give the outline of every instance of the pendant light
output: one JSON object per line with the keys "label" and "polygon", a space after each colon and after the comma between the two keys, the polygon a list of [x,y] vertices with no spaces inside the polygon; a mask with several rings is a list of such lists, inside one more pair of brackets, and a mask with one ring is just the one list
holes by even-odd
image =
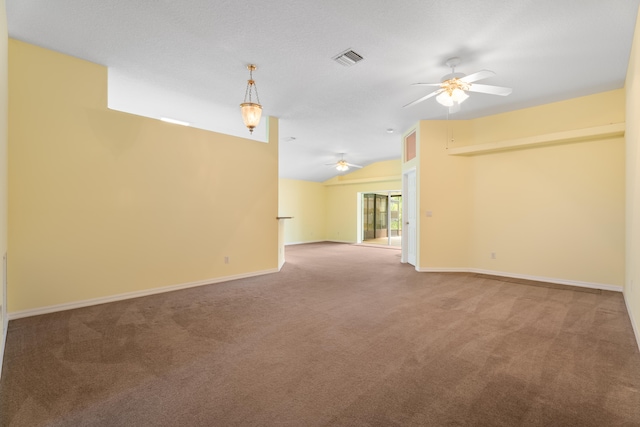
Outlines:
{"label": "pendant light", "polygon": [[[244,123],[251,133],[252,133],[254,129],[259,123],[261,117],[262,107],[260,104],[256,85],[252,75],[253,71],[257,68],[254,64],[251,64],[246,67],[250,72],[250,77],[247,84],[244,101],[241,105],[240,103],[242,116]],[[255,90],[255,98],[256,102],[253,102],[253,93]]]}

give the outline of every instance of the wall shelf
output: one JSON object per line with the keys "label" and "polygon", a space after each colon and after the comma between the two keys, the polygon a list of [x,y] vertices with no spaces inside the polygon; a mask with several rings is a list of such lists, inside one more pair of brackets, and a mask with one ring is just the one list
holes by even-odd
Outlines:
{"label": "wall shelf", "polygon": [[625,129],[625,122],[586,128],[552,133],[522,138],[493,142],[460,147],[448,148],[448,155],[468,156],[508,150],[531,148],[538,146],[559,144],[592,140],[598,138],[618,137],[624,135]]}

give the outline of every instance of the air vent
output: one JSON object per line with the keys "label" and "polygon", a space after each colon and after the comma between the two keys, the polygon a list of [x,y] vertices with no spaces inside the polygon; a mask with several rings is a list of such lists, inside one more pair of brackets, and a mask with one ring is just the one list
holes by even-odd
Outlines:
{"label": "air vent", "polygon": [[344,66],[353,66],[358,62],[364,59],[362,56],[350,49],[343,52],[334,57],[333,60],[340,64]]}

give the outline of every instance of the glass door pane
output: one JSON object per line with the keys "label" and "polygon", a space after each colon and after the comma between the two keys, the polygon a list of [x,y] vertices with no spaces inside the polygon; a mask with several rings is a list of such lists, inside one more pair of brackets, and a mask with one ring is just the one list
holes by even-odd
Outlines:
{"label": "glass door pane", "polygon": [[387,237],[387,208],[388,196],[382,195],[376,195],[375,200],[375,213],[376,211],[375,220],[375,238],[382,238]]}
{"label": "glass door pane", "polygon": [[401,236],[402,226],[402,196],[398,195],[390,196],[389,205],[391,222],[390,227],[391,237]]}
{"label": "glass door pane", "polygon": [[375,194],[363,194],[363,240],[366,240],[375,238]]}

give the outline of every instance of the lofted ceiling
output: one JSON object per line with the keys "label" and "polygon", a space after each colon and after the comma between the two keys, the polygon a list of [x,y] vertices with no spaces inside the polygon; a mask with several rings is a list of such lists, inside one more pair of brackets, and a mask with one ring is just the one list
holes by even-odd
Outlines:
{"label": "lofted ceiling", "polygon": [[[468,119],[548,103],[623,87],[640,0],[471,0],[283,0],[273,1],[203,0],[104,0],[6,0],[9,36],[109,67],[109,107],[153,117],[173,117],[206,129],[250,137],[241,122],[239,106],[244,96],[249,62],[259,66],[254,74],[264,114],[280,118],[280,177],[322,182],[341,172],[324,164],[338,161],[342,152],[346,161],[362,165],[400,157],[401,134],[422,119]],[[410,85],[416,82],[439,82],[450,70],[444,63],[453,55],[462,58],[456,71],[468,74],[488,68],[497,74],[480,83],[514,88],[512,95],[505,97],[474,93],[452,116],[432,98],[409,108],[401,107],[434,89]],[[350,67],[340,65],[331,58],[350,48],[365,59]],[[264,119],[252,138],[264,139]]]}

